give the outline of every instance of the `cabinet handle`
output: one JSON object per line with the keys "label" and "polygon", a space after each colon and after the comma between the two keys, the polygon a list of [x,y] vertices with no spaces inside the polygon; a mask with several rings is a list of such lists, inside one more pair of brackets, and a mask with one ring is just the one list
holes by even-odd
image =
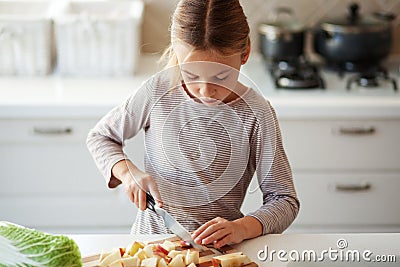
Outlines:
{"label": "cabinet handle", "polygon": [[357,136],[366,135],[371,135],[376,133],[376,128],[374,127],[365,127],[367,128],[361,127],[340,127],[338,131],[340,133],[338,134],[347,135],[359,135]]}
{"label": "cabinet handle", "polygon": [[73,129],[71,127],[61,128],[46,128],[34,127],[33,129],[33,133],[36,135],[70,135],[73,133]]}
{"label": "cabinet handle", "polygon": [[366,182],[367,183],[353,184],[336,184],[335,187],[336,191],[347,192],[351,192],[358,191],[356,192],[363,191],[367,191],[371,189],[371,184]]}

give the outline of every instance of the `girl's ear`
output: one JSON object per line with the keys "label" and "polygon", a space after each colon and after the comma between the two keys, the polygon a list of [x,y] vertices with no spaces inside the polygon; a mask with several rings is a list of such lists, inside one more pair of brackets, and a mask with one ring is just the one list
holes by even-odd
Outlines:
{"label": "girl's ear", "polygon": [[249,57],[251,48],[250,41],[245,51],[242,53],[241,58],[241,64],[244,65],[247,61]]}

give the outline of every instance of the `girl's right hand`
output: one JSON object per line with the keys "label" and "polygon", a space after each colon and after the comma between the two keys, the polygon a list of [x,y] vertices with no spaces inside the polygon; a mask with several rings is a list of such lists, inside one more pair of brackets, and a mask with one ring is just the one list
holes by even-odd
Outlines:
{"label": "girl's right hand", "polygon": [[129,172],[125,175],[129,176],[124,178],[122,182],[126,193],[131,201],[141,210],[145,210],[147,206],[146,201],[146,192],[150,192],[150,193],[154,198],[158,206],[161,207],[162,203],[161,197],[156,184],[152,176],[144,172],[138,170],[133,173]]}
{"label": "girl's right hand", "polygon": [[150,192],[159,207],[163,205],[161,198],[156,182],[152,176],[142,171],[134,165],[131,161],[127,160],[121,160],[114,165],[112,169],[112,173],[114,177],[121,181],[124,187],[126,193],[131,201],[141,210],[145,210],[147,206],[146,201],[146,192]]}

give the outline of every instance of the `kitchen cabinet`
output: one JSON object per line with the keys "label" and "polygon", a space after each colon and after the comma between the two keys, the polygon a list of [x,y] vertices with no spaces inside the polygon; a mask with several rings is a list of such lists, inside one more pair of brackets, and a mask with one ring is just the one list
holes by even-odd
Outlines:
{"label": "kitchen cabinet", "polygon": [[[400,231],[400,214],[396,207],[400,200],[398,192],[400,185],[400,144],[397,140],[400,132],[400,120],[392,119],[362,119],[358,120],[328,119],[281,119],[280,123],[285,149],[293,171],[294,182],[301,204],[299,215],[287,232],[341,232],[345,231],[358,232],[381,232]],[[261,202],[261,192],[252,192],[246,201],[244,209],[251,208],[250,203]],[[250,188],[254,191],[254,184]]]}
{"label": "kitchen cabinet", "polygon": [[[135,217],[136,209],[126,196],[122,188],[112,190],[108,189],[105,181],[96,167],[86,147],[85,142],[87,134],[99,118],[71,119],[40,118],[31,120],[25,119],[0,119],[0,169],[2,173],[0,192],[0,209],[1,219],[53,232],[122,232],[127,233]],[[143,137],[142,134],[126,143],[127,153],[139,166],[143,166]]]}

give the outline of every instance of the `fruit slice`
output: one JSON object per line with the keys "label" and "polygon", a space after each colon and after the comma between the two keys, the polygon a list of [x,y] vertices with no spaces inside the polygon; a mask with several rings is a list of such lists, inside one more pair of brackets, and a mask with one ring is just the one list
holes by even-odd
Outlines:
{"label": "fruit slice", "polygon": [[240,253],[233,253],[229,254],[213,257],[212,262],[213,263],[213,267],[240,267],[245,265],[251,263],[251,261],[247,256]]}

